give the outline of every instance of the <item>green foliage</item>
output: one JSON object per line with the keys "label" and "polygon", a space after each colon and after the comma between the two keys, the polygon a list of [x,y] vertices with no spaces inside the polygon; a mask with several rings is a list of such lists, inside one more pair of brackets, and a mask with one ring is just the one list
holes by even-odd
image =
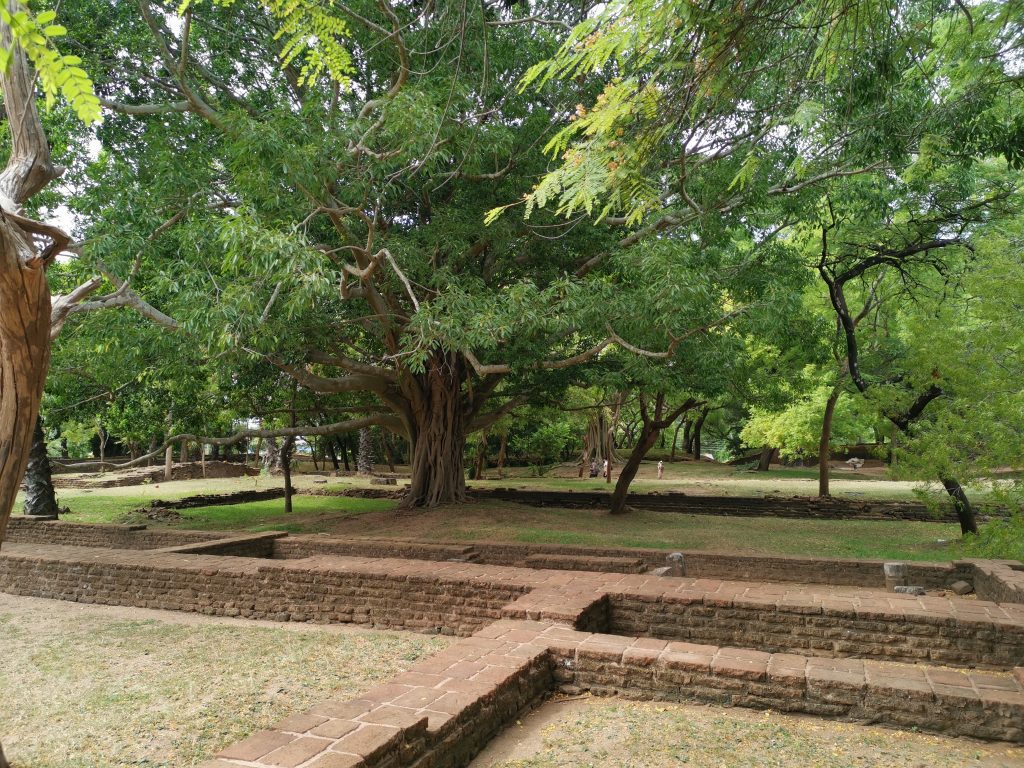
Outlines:
{"label": "green foliage", "polygon": [[[350,28],[332,3],[324,3],[313,0],[262,0],[262,4],[279,26],[273,39],[284,41],[278,54],[282,67],[290,67],[298,58],[302,61],[297,81],[301,85],[311,84],[324,75],[342,85],[347,86],[354,68],[351,55],[344,43],[350,34]],[[203,0],[183,0],[177,9],[180,16]],[[226,7],[233,6],[237,0],[213,0],[216,4]]]}
{"label": "green foliage", "polygon": [[993,520],[981,526],[979,533],[965,536],[959,548],[965,557],[1001,559],[1010,559],[1024,562],[1024,514],[1018,513],[1005,520]]}
{"label": "green foliage", "polygon": [[[823,384],[805,391],[783,411],[772,411],[755,407],[741,432],[741,439],[750,447],[770,446],[779,448],[781,455],[787,458],[817,455],[822,429],[825,404],[832,390],[832,384]],[[876,418],[859,398],[843,395],[835,408],[830,445],[834,446],[856,444],[873,441],[872,427]]]}
{"label": "green foliage", "polygon": [[[91,79],[81,66],[82,60],[78,56],[60,53],[55,41],[68,33],[63,25],[53,23],[58,15],[54,10],[46,10],[34,15],[25,8],[12,13],[5,5],[0,10],[0,19],[10,30],[14,41],[21,46],[36,72],[48,107],[52,107],[59,96],[65,100],[79,118],[86,123],[100,122],[102,118],[99,100],[94,91]],[[0,47],[0,69],[5,71],[10,67],[12,52]]]}

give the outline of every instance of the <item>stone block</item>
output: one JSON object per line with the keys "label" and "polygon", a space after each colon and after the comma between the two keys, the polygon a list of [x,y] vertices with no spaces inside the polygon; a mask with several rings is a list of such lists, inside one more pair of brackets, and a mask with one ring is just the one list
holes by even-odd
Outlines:
{"label": "stone block", "polygon": [[950,585],[950,590],[960,596],[972,593],[974,589],[973,585],[968,582],[960,580]]}

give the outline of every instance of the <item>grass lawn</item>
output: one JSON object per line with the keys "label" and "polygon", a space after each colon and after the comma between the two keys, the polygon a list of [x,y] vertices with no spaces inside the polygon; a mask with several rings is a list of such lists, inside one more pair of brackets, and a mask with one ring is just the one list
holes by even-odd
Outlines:
{"label": "grass lawn", "polygon": [[190,614],[83,605],[0,594],[0,633],[6,640],[4,662],[0,669],[0,688],[7,696],[0,710],[0,739],[12,764],[29,768],[109,768],[140,765],[173,768],[199,764],[224,747],[284,717],[333,696],[351,698],[408,668],[417,659],[446,647],[445,638],[403,633],[216,619]]}
{"label": "grass lawn", "polygon": [[[156,499],[171,499],[194,494],[281,487],[280,477],[177,481],[120,488],[58,490],[59,501],[73,509],[64,519],[74,522],[133,523],[181,528],[259,531],[284,530],[295,533],[327,533],[351,537],[387,537],[442,541],[492,540],[603,546],[647,547],[763,554],[929,560],[945,560],[966,556],[1023,558],[1023,537],[1005,533],[985,550],[962,544],[956,524],[901,521],[836,521],[708,516],[642,511],[614,518],[599,510],[576,510],[531,507],[503,502],[475,502],[413,513],[395,511],[396,501],[336,496],[295,496],[292,515],[285,515],[281,499],[181,510],[182,519],[160,523],[132,511]],[[668,465],[666,481],[656,481],[654,464],[643,466],[636,490],[683,490],[689,493],[719,493],[811,495],[817,490],[813,470],[786,470],[783,478],[774,468],[767,478],[721,466],[689,462]],[[470,483],[471,487],[515,486],[553,489],[608,490],[604,482],[557,475],[575,472],[568,466],[545,478],[516,477]],[[856,498],[911,498],[914,484],[867,476],[833,481]],[[349,478],[314,487],[337,489],[369,485],[365,479]],[[298,476],[295,485],[314,488],[312,476]]]}

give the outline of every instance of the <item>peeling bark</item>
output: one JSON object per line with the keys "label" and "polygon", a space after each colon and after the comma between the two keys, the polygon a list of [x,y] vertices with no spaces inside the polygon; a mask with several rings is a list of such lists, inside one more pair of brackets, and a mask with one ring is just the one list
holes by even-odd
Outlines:
{"label": "peeling bark", "polygon": [[[49,257],[64,244],[51,232],[52,245],[42,251],[32,236],[40,231],[20,215],[20,205],[61,174],[51,163],[49,149],[35,105],[34,78],[23,51],[14,44],[9,26],[0,27],[0,45],[12,50],[8,70],[0,78],[12,141],[8,163],[0,177],[0,541],[3,536],[25,470],[50,357],[50,295],[45,272]],[[7,4],[12,13],[19,9],[10,0]]]}

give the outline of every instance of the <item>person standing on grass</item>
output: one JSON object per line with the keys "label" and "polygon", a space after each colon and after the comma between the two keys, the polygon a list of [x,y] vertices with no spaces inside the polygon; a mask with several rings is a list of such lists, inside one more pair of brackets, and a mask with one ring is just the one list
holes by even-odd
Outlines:
{"label": "person standing on grass", "polygon": [[606,458],[603,463],[603,477],[608,478],[610,471],[610,461]]}
{"label": "person standing on grass", "polygon": [[664,464],[663,460],[659,460],[657,467],[657,476],[659,480],[663,480],[664,470]]}

